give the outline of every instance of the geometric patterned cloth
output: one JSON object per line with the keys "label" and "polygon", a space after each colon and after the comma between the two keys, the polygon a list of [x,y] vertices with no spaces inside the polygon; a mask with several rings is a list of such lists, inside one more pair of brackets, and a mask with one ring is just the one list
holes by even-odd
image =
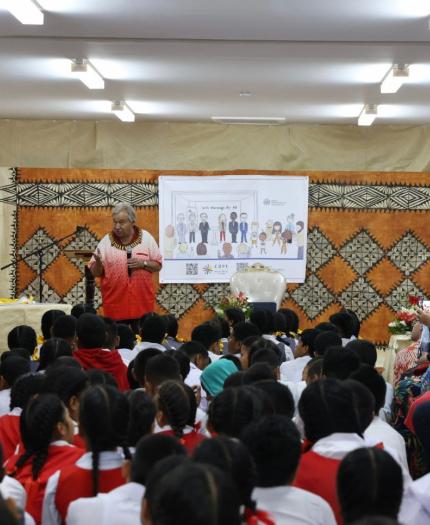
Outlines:
{"label": "geometric patterned cloth", "polygon": [[[307,274],[305,283],[288,285],[283,305],[298,311],[302,329],[324,320],[343,306],[354,310],[362,322],[362,336],[370,338],[378,344],[385,344],[389,338],[387,326],[397,308],[408,305],[407,297],[409,293],[430,297],[429,261],[430,249],[430,230],[427,226],[430,207],[430,185],[428,173],[334,173],[300,172],[309,176],[309,216]],[[99,239],[110,229],[111,206],[123,200],[136,207],[139,224],[158,239],[158,176],[172,173],[143,170],[120,170],[34,169],[12,169],[10,183],[0,188],[0,200],[16,206],[12,258],[30,253],[39,247],[54,243],[43,257],[43,301],[77,303],[84,299],[83,261],[66,256],[61,250],[94,249]],[[188,337],[192,326],[214,315],[212,307],[229,289],[228,284],[173,284],[159,285],[157,281],[157,310],[162,313],[171,312],[180,319],[180,336]],[[16,295],[38,291],[38,256],[14,264],[11,277]],[[77,235],[59,244],[56,240],[75,230],[77,225],[84,226]],[[180,172],[187,175],[218,175],[226,172]],[[101,298],[97,287],[95,301],[100,306]],[[279,171],[279,175],[298,175]]]}

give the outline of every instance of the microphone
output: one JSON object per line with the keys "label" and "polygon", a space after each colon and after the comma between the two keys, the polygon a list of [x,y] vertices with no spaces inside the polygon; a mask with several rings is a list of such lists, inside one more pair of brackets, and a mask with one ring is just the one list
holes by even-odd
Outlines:
{"label": "microphone", "polygon": [[[127,246],[127,263],[130,258],[131,260],[132,254],[132,248],[129,246]],[[128,276],[130,277],[132,272],[132,269],[129,267],[127,267],[128,272]]]}

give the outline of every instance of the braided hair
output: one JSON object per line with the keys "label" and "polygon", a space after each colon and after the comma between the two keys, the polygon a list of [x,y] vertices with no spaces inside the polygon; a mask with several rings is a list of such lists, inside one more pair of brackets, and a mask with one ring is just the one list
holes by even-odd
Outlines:
{"label": "braided hair", "polygon": [[132,459],[129,450],[126,445],[129,416],[129,404],[125,394],[110,385],[92,385],[84,392],[80,401],[79,421],[89,448],[92,453],[92,475],[94,496],[98,494],[99,480],[99,468],[100,452],[113,450],[122,446],[125,458]]}
{"label": "braided hair", "polygon": [[175,436],[178,438],[182,438],[184,428],[190,423],[191,409],[190,395],[187,389],[191,389],[186,385],[177,381],[169,380],[161,384],[158,391],[158,408],[164,415],[168,423],[171,427]]}
{"label": "braided hair", "polygon": [[49,446],[53,439],[57,423],[65,421],[65,407],[57,395],[50,394],[42,394],[32,399],[28,402],[21,415],[20,420],[20,428],[21,436],[25,451],[18,459],[16,463],[16,470],[19,470],[28,460],[32,459],[32,476],[33,480],[37,479],[47,459]]}

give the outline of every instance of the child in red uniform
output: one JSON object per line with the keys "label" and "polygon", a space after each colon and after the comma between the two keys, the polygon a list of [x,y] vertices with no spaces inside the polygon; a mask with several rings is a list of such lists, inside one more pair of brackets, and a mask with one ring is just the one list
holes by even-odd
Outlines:
{"label": "child in red uniform", "polygon": [[[52,476],[48,482],[43,505],[43,525],[65,523],[68,508],[70,503],[78,498],[95,496],[99,493],[106,493],[125,483],[122,471],[123,457],[130,459],[129,451],[125,446],[129,414],[129,406],[126,396],[110,385],[94,385],[84,392],[80,402],[79,419],[88,452],[72,465],[61,469]],[[118,451],[118,447],[123,447],[124,456]]]}
{"label": "child in red uniform", "polygon": [[73,424],[67,409],[57,396],[50,394],[43,394],[30,400],[24,409],[20,421],[20,426],[24,452],[13,456],[7,464],[8,475],[15,477],[23,486],[27,494],[26,510],[34,519],[37,524],[41,524],[42,503],[47,482],[50,476],[59,469],[73,463],[82,455],[83,451],[69,444],[73,437]]}
{"label": "child in red uniform", "polygon": [[190,454],[205,437],[194,428],[196,415],[197,405],[193,390],[189,386],[177,381],[173,381],[169,380],[161,384],[155,399],[157,407],[157,423],[162,433],[177,437]]}

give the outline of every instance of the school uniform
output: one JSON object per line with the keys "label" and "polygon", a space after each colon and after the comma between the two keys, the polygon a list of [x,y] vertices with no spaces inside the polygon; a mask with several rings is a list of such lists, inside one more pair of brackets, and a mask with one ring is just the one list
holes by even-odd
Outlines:
{"label": "school uniform", "polygon": [[25,510],[27,498],[27,495],[23,487],[18,481],[11,477],[6,475],[0,483],[0,495],[5,499],[12,499],[20,511],[22,511],[24,515],[24,525],[35,525],[35,521]]}
{"label": "school uniform", "polygon": [[366,446],[365,440],[357,434],[351,433],[334,433],[317,441],[310,450],[306,452],[302,455],[293,485],[304,490],[311,492],[323,498],[331,507],[335,515],[337,524],[343,523],[340,510],[340,506],[337,495],[336,480],[338,468],[342,460],[349,452]]}
{"label": "school uniform", "polygon": [[94,369],[98,369],[111,374],[117,382],[119,390],[124,391],[130,390],[127,375],[127,369],[119,353],[115,350],[111,351],[107,349],[97,348],[93,348],[91,349],[78,349],[73,352],[73,356],[81,365],[85,370]]}
{"label": "school uniform", "polygon": [[[93,497],[92,464],[92,452],[87,452],[80,457],[77,461],[70,465],[55,472],[48,481],[43,502],[43,510],[42,515],[43,525],[55,525],[64,524],[70,503],[80,498],[89,497]],[[124,484],[125,480],[122,474],[121,469],[123,462],[123,456],[118,450],[101,452],[99,456],[99,492],[104,493],[109,492],[115,488]]]}
{"label": "school uniform", "polygon": [[311,360],[311,356],[306,355],[305,356],[299,357],[281,364],[280,369],[281,379],[284,381],[288,381],[292,382],[297,383],[302,381],[303,371],[308,362]]}
{"label": "school uniform", "polygon": [[156,343],[152,342],[142,341],[135,346],[133,350],[137,353],[143,350],[150,348],[154,348],[159,350],[163,352],[166,351],[166,347],[161,344]]}
{"label": "school uniform", "polygon": [[373,441],[382,443],[385,449],[389,452],[393,449],[396,453],[395,459],[399,461],[403,469],[410,471],[408,466],[405,441],[401,434],[387,423],[383,421],[378,417],[375,416],[373,420],[364,433],[364,437],[367,442]]}
{"label": "school uniform", "polygon": [[183,341],[179,341],[174,338],[170,336],[169,335],[166,339],[166,347],[176,350],[181,349],[179,348],[183,345]]}
{"label": "school uniform", "polygon": [[124,348],[119,348],[117,350],[124,364],[128,367],[129,363],[135,358],[136,354],[132,349]]}
{"label": "school uniform", "polygon": [[282,345],[285,356],[285,360],[288,361],[294,360],[294,355],[290,347],[284,343],[281,342],[277,340],[277,339],[274,335],[268,334],[263,334],[262,336],[263,338],[272,342],[277,346],[281,348],[281,344]]}
{"label": "school uniform", "polygon": [[145,492],[145,487],[139,483],[129,482],[105,494],[99,494],[98,496],[90,498],[80,498],[72,502],[69,507],[66,521],[67,525],[87,525],[91,523],[99,525],[141,525],[140,516],[142,500]]}
{"label": "school uniform", "polygon": [[[186,448],[188,454],[191,455],[193,451],[202,441],[206,439],[206,436],[204,435],[195,428],[188,426],[186,426],[183,431],[183,435],[179,438],[177,438],[182,445]],[[158,433],[171,436],[176,437],[170,425],[166,425],[163,427],[158,427],[154,429],[154,433]]]}
{"label": "school uniform", "polygon": [[382,407],[379,413],[379,415],[382,420],[387,422],[391,420],[392,408],[393,401],[394,397],[394,391],[393,387],[390,383],[386,382],[386,394],[384,403],[384,407]]}
{"label": "school uniform", "polygon": [[10,412],[0,418],[0,445],[2,446],[3,454],[3,461],[6,462],[15,452],[21,441],[20,428],[20,416],[23,409],[16,407]]}
{"label": "school uniform", "polygon": [[33,481],[32,472],[32,459],[28,460],[22,467],[16,470],[16,463],[22,453],[16,454],[8,461],[7,470],[8,474],[15,473],[14,477],[23,487],[27,495],[27,500],[25,509],[33,518],[37,525],[42,524],[42,505],[48,480],[59,468],[67,468],[68,465],[72,464],[83,454],[82,450],[77,448],[62,440],[58,440],[49,444],[47,459],[41,470],[37,479]]}
{"label": "school uniform", "polygon": [[194,363],[190,362],[190,370],[187,376],[183,382],[192,388],[197,387],[200,389],[201,399],[199,407],[206,412],[208,407],[207,396],[205,390],[201,388],[200,375],[201,377],[202,371]]}
{"label": "school uniform", "polygon": [[0,417],[9,413],[10,411],[10,405],[11,389],[9,388],[0,391]]}
{"label": "school uniform", "polygon": [[398,518],[398,521],[404,525],[428,525],[430,522],[430,474],[426,474],[426,475],[416,480],[407,486],[405,490]]}
{"label": "school uniform", "polygon": [[293,486],[278,486],[276,487],[259,487],[255,488],[252,494],[252,499],[257,502],[257,508],[269,512],[274,519],[276,525],[336,525],[335,517],[329,504],[322,498],[312,493]]}

